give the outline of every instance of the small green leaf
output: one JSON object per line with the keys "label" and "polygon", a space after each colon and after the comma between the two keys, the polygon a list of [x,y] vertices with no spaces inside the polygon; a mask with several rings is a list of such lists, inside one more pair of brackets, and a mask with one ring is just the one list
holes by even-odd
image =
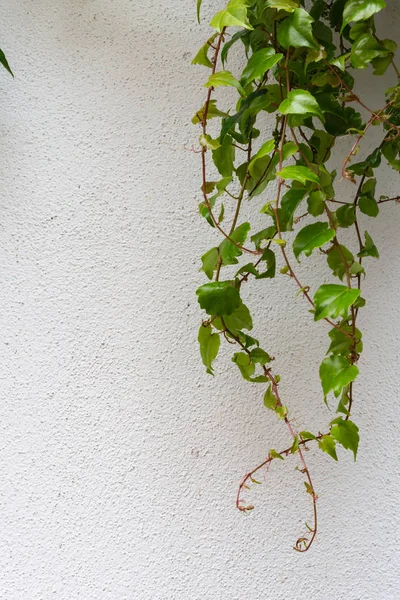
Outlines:
{"label": "small green leaf", "polygon": [[[239,248],[228,239],[224,239],[224,241],[219,245],[219,250],[223,265],[232,265],[238,263],[237,257],[242,255],[242,250]],[[250,230],[250,224],[246,222],[237,227],[234,231],[229,237],[232,240],[241,246],[247,238],[248,234]]]}
{"label": "small green leaf", "polygon": [[201,256],[202,264],[202,269],[210,280],[213,278],[213,273],[217,266],[218,259],[219,257],[219,253],[218,248],[213,248]]}
{"label": "small green leaf", "polygon": [[209,58],[208,53],[213,43],[217,36],[215,33],[211,38],[208,39],[206,43],[201,47],[195,57],[192,61],[192,64],[199,64],[211,68],[213,67],[213,64]]}
{"label": "small green leaf", "polygon": [[266,248],[262,255],[261,260],[266,262],[266,271],[256,275],[256,279],[274,278],[276,271],[276,259],[275,254],[270,248]]}
{"label": "small green leaf", "polygon": [[3,51],[0,48],[0,62],[7,71],[14,77],[14,75],[10,67],[6,57]]}
{"label": "small green leaf", "polygon": [[242,352],[240,353],[235,353],[232,358],[232,362],[234,362],[238,367],[240,371],[243,378],[248,381],[251,381],[251,378],[255,371],[255,364],[251,360],[247,353]]}
{"label": "small green leaf", "polygon": [[[346,356],[350,354],[354,341],[352,336],[353,332],[351,325],[341,324],[342,329],[333,328],[329,333],[331,341],[328,351],[328,353],[342,355]],[[356,328],[355,332],[356,336],[356,352],[361,353],[362,349],[362,335],[359,329]]]}
{"label": "small green leaf", "polygon": [[249,164],[249,172],[250,172],[253,177],[254,173],[253,166],[257,160],[264,157],[274,150],[275,146],[275,141],[276,140],[272,139],[262,144],[262,145],[259,150],[255,153],[251,160]]}
{"label": "small green leaf", "polygon": [[340,245],[340,252],[337,245],[333,245],[328,251],[327,258],[328,266],[333,270],[333,275],[339,277],[342,281],[346,273],[346,269],[349,271],[354,262],[354,256],[344,245]]}
{"label": "small green leaf", "polygon": [[356,458],[359,442],[359,428],[350,420],[345,420],[340,417],[331,422],[331,426],[330,435],[339,443],[346,449],[350,449],[354,455],[354,461]]}
{"label": "small green leaf", "polygon": [[376,217],[379,213],[379,208],[377,203],[375,199],[368,195],[363,195],[359,197],[358,205],[361,211],[365,214],[371,217]]}
{"label": "small green leaf", "polygon": [[202,285],[196,292],[200,306],[210,315],[214,316],[230,315],[241,303],[239,292],[234,286],[232,281],[225,281],[221,282],[213,282]]}
{"label": "small green leaf", "polygon": [[343,12],[343,21],[341,29],[342,33],[344,29],[350,22],[355,22],[367,20],[373,15],[386,7],[386,2],[383,0],[348,0],[345,5]]}
{"label": "small green leaf", "polygon": [[241,76],[241,81],[242,85],[245,85],[255,80],[255,79],[262,80],[266,71],[270,70],[274,66],[283,58],[283,54],[276,54],[274,49],[271,47],[267,47],[259,50],[251,56]]}
{"label": "small green leaf", "polygon": [[197,18],[199,24],[200,22],[200,16],[202,0],[197,0]]}
{"label": "small green leaf", "polygon": [[336,446],[335,440],[329,435],[324,435],[318,442],[319,448],[324,452],[330,455],[334,460],[338,461],[336,450],[335,446]]}
{"label": "small green leaf", "polygon": [[326,318],[334,318],[341,317],[346,318],[348,313],[349,307],[356,301],[360,294],[360,290],[356,289],[350,289],[345,286],[334,284],[326,284],[319,287],[314,296],[315,310],[314,320],[317,321]]}
{"label": "small green leaf", "polygon": [[353,204],[347,204],[340,207],[336,212],[336,216],[339,226],[343,228],[347,228],[353,225],[356,219],[356,215],[355,208]]}
{"label": "small green leaf", "polygon": [[299,448],[299,439],[297,435],[296,435],[293,442],[290,452],[293,454],[297,453],[297,452]]}
{"label": "small green leaf", "polygon": [[299,4],[293,0],[267,0],[267,2],[266,3],[268,7],[273,8],[277,10],[283,10],[290,13],[299,8]]}
{"label": "small green leaf", "polygon": [[[216,106],[216,99],[211,99],[208,105],[207,115],[207,119],[219,117],[226,117],[229,115],[224,112],[219,110]],[[192,119],[192,123],[195,124],[201,123],[204,117],[205,105],[194,115]]]}
{"label": "small green leaf", "polygon": [[312,32],[312,24],[315,20],[302,8],[296,8],[290,16],[282,21],[278,28],[278,41],[279,45],[286,49],[290,47],[299,48],[307,47],[319,49],[319,44],[315,39]]}
{"label": "small green leaf", "polygon": [[303,440],[315,440],[316,438],[317,437],[313,434],[307,431],[302,431],[301,430],[300,435]]}
{"label": "small green leaf", "polygon": [[315,174],[311,169],[307,167],[294,165],[290,165],[282,168],[281,170],[275,174],[283,179],[290,179],[298,181],[304,185],[308,181],[319,184],[320,181],[318,175]]}
{"label": "small green leaf", "polygon": [[234,77],[230,71],[220,71],[211,75],[204,87],[210,87],[231,86],[236,88],[243,97],[246,93],[238,80]]}
{"label": "small green leaf", "polygon": [[278,401],[272,390],[272,385],[270,384],[265,393],[264,398],[264,404],[267,408],[275,411],[278,405]]}
{"label": "small green leaf", "polygon": [[276,233],[276,228],[275,226],[271,226],[267,228],[266,228],[255,234],[250,238],[252,243],[254,243],[256,249],[259,249],[261,244],[264,240],[271,240],[274,236]]}
{"label": "small green leaf", "polygon": [[271,449],[269,452],[269,456],[272,458],[284,460],[284,457],[274,449]]}
{"label": "small green leaf", "polygon": [[231,135],[226,135],[223,140],[220,146],[216,148],[212,151],[212,155],[213,161],[219,172],[223,177],[231,177],[233,173],[234,168],[235,152],[235,148],[233,145],[233,141]]}
{"label": "small green leaf", "polygon": [[224,315],[224,321],[228,330],[235,333],[236,331],[244,329],[249,330],[253,329],[253,324],[251,316],[249,310],[245,304],[241,303],[230,315]]}
{"label": "small green leaf", "polygon": [[291,231],[293,228],[293,220],[295,212],[297,208],[305,196],[307,191],[305,187],[292,187],[286,192],[282,198],[281,205],[279,212],[279,220],[280,228],[281,232]]}
{"label": "small green leaf", "polygon": [[226,9],[219,11],[213,18],[210,25],[220,33],[226,27],[233,26],[237,26],[252,30],[253,28],[249,23],[247,19],[247,0],[230,0],[226,8]]}
{"label": "small green leaf", "polygon": [[370,256],[375,258],[379,258],[379,252],[373,241],[371,237],[368,233],[369,232],[365,231],[365,241],[363,250],[357,254],[360,257],[365,257]]}
{"label": "small green leaf", "polygon": [[220,336],[216,333],[212,333],[211,326],[204,327],[206,326],[201,325],[199,331],[198,335],[198,339],[200,346],[200,352],[203,363],[206,367],[209,374],[213,374],[212,364],[216,357],[218,353],[220,345]]}
{"label": "small green leaf", "polygon": [[353,44],[351,54],[351,60],[354,68],[359,69],[367,68],[370,62],[377,57],[386,55],[389,51],[382,47],[376,39],[369,34],[362,34]]}
{"label": "small green leaf", "polygon": [[319,216],[325,212],[325,203],[326,195],[321,190],[317,190],[310,193],[309,197],[307,201],[308,211],[311,215],[315,217]]}
{"label": "small green leaf", "polygon": [[288,407],[286,406],[277,406],[275,409],[275,413],[279,419],[283,420],[287,417],[288,413]]}
{"label": "small green leaf", "polygon": [[297,235],[293,243],[293,250],[297,259],[303,251],[306,256],[310,256],[313,250],[321,247],[335,236],[335,231],[329,228],[328,223],[324,222],[316,222],[301,229]]}
{"label": "small green leaf", "polygon": [[199,138],[199,142],[202,147],[205,147],[211,150],[215,150],[221,147],[221,145],[218,139],[214,139],[208,134],[201,134]]}
{"label": "small green leaf", "polygon": [[343,388],[356,379],[359,372],[357,366],[351,364],[349,360],[346,357],[338,355],[334,355],[327,358],[322,361],[319,372],[325,399],[331,390],[334,392],[335,397],[339,396]]}
{"label": "small green leaf", "polygon": [[304,115],[308,114],[316,116],[323,122],[326,120],[317,101],[312,94],[305,90],[298,89],[289,92],[286,99],[281,102],[278,110],[283,114],[300,114]]}
{"label": "small green leaf", "polygon": [[253,361],[253,362],[257,363],[263,366],[271,361],[271,358],[268,353],[263,350],[260,348],[254,348],[251,352],[251,357]]}

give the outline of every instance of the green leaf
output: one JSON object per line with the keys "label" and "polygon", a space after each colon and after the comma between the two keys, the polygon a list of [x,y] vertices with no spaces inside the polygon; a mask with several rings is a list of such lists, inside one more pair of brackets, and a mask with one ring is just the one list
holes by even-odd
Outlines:
{"label": "green leaf", "polygon": [[264,398],[264,404],[267,408],[275,411],[278,405],[278,401],[272,390],[272,385],[270,384],[265,393]]}
{"label": "green leaf", "polygon": [[268,7],[273,8],[277,10],[283,10],[290,13],[299,8],[299,4],[293,0],[267,0],[266,4],[267,4]]}
{"label": "green leaf", "polygon": [[346,267],[349,271],[354,262],[354,256],[344,245],[340,245],[341,253],[337,245],[333,245],[328,251],[327,258],[328,265],[332,270],[334,275],[339,277],[342,281],[346,273]]}
{"label": "green leaf", "polygon": [[361,211],[365,214],[371,217],[376,217],[379,213],[379,208],[377,203],[375,199],[368,195],[363,195],[359,197],[358,205]]}
{"label": "green leaf", "polygon": [[210,315],[214,316],[230,315],[241,303],[239,292],[234,286],[232,281],[225,281],[221,282],[213,282],[202,285],[196,292],[200,306]]}
{"label": "green leaf", "polygon": [[300,435],[303,440],[315,440],[316,438],[317,437],[313,434],[307,431],[302,431],[301,430]]}
{"label": "green leaf", "polygon": [[293,442],[290,452],[293,454],[297,453],[297,452],[299,448],[299,439],[297,435],[296,435]]}
{"label": "green leaf", "polygon": [[319,216],[325,212],[325,203],[326,195],[321,191],[317,190],[311,193],[310,193],[309,197],[307,201],[308,211],[311,215],[315,217]]}
{"label": "green leaf", "polygon": [[[207,120],[212,118],[221,117],[227,117],[228,115],[227,113],[219,110],[216,106],[216,99],[211,99],[208,106],[207,116]],[[195,124],[201,123],[204,117],[205,105],[194,115],[192,119],[192,123]]]}
{"label": "green leaf", "polygon": [[289,17],[282,21],[278,28],[278,44],[287,50],[289,47],[300,48],[306,47],[319,49],[319,44],[315,39],[312,32],[312,24],[315,20],[302,8],[296,8]]}
{"label": "green leaf", "polygon": [[269,456],[272,458],[284,460],[284,457],[274,449],[271,449],[269,452]]}
{"label": "green leaf", "polygon": [[363,250],[357,254],[360,257],[365,257],[370,256],[375,258],[379,258],[379,252],[373,241],[371,237],[368,233],[369,232],[365,231],[365,241]]}
{"label": "green leaf", "polygon": [[267,268],[265,272],[256,275],[256,279],[274,278],[276,271],[276,258],[274,253],[270,248],[266,248],[262,255],[261,260],[266,262],[266,266]]}
{"label": "green leaf", "polygon": [[383,0],[348,0],[344,8],[343,15],[343,21],[341,29],[342,33],[344,29],[350,22],[356,22],[366,20],[376,13],[386,7],[386,2]]}
{"label": "green leaf", "polygon": [[255,364],[251,360],[247,353],[241,352],[243,353],[235,353],[232,358],[232,362],[234,362],[238,367],[240,371],[243,378],[248,381],[251,381],[251,378],[255,371]]}
{"label": "green leaf", "polygon": [[337,220],[339,226],[343,228],[347,228],[353,225],[356,219],[356,215],[355,208],[353,204],[347,204],[342,206],[335,212]]}
{"label": "green leaf", "polygon": [[335,235],[335,231],[329,228],[328,223],[324,222],[316,222],[301,229],[297,235],[293,243],[293,250],[297,259],[301,253],[304,252],[306,256],[310,256],[312,252],[315,248],[319,248],[331,240]]}
{"label": "green leaf", "polygon": [[215,150],[221,147],[221,145],[218,139],[214,139],[208,134],[201,134],[199,138],[199,142],[201,146],[205,147],[212,150]]}
{"label": "green leaf", "polygon": [[208,53],[213,43],[217,36],[215,33],[211,38],[208,39],[206,43],[201,47],[195,57],[192,61],[192,64],[199,64],[211,68],[213,67],[213,63],[211,61],[208,57]]}
{"label": "green leaf", "polygon": [[290,179],[298,181],[304,185],[307,181],[311,181],[318,184],[320,183],[320,179],[310,168],[301,166],[293,165],[283,167],[281,171],[280,171],[275,174],[283,179]]}
{"label": "green leaf", "polygon": [[359,69],[367,68],[369,64],[374,58],[388,54],[389,51],[382,47],[377,40],[369,34],[362,34],[353,44],[351,54],[351,59],[353,67]]}
{"label": "green leaf", "polygon": [[242,30],[237,32],[231,37],[229,41],[225,42],[225,43],[221,52],[221,59],[223,66],[227,62],[229,50],[238,40],[242,40],[243,44],[244,44],[247,52],[249,45],[249,36],[251,35],[251,31],[247,30]]}
{"label": "green leaf", "polygon": [[253,324],[251,316],[249,310],[245,304],[241,303],[238,308],[237,308],[229,315],[224,315],[224,321],[228,330],[234,333],[243,329],[250,330],[253,328]]}
{"label": "green leaf", "polygon": [[218,248],[212,248],[203,255],[201,256],[202,264],[202,269],[210,280],[213,278],[213,273],[217,266],[218,259],[219,257],[219,253]]}
{"label": "green leaf", "polygon": [[272,139],[262,144],[260,148],[252,158],[249,164],[249,171],[254,177],[254,173],[253,166],[257,160],[264,157],[274,150],[275,146],[275,141],[276,140]]}
{"label": "green leaf", "polygon": [[235,148],[233,145],[233,141],[231,135],[226,135],[221,143],[219,147],[212,151],[212,155],[213,161],[219,172],[223,177],[229,177],[232,175],[234,168],[235,152]]}
{"label": "green leaf", "polygon": [[197,18],[199,24],[200,22],[200,14],[201,10],[202,0],[197,0]]}
{"label": "green leaf", "polygon": [[[243,251],[239,248],[228,239],[224,239],[224,241],[219,245],[219,250],[223,265],[230,265],[237,264],[238,262],[236,257],[241,256]],[[250,230],[250,225],[247,221],[235,229],[233,233],[228,237],[232,240],[241,246],[246,241],[248,234]]]}
{"label": "green leaf", "polygon": [[338,461],[336,450],[335,446],[336,446],[335,440],[329,435],[324,435],[318,442],[319,448],[324,452],[330,455],[334,460]]}
{"label": "green leaf", "polygon": [[[353,331],[352,326],[348,325],[342,324],[342,329],[333,328],[329,333],[331,341],[328,351],[329,354],[335,354],[348,356],[353,346],[353,336],[352,338]],[[362,335],[359,329],[356,328],[355,332],[356,336],[356,352],[361,353],[362,349]]]}
{"label": "green leaf", "polygon": [[256,249],[259,249],[262,241],[267,240],[271,240],[274,236],[276,233],[276,227],[274,226],[269,226],[271,227],[266,228],[255,234],[250,238],[252,243],[254,243]]}
{"label": "green leaf", "polygon": [[301,114],[305,115],[308,114],[316,116],[323,122],[326,120],[317,101],[312,94],[305,90],[296,89],[289,92],[286,99],[281,102],[278,110],[283,114]]}
{"label": "green leaf", "polygon": [[341,317],[346,318],[348,313],[349,307],[356,301],[360,294],[360,290],[356,289],[350,289],[345,286],[334,284],[326,284],[319,287],[314,296],[315,310],[314,320],[317,321],[326,318],[334,318]]}
{"label": "green leaf", "polygon": [[212,364],[216,357],[218,353],[220,345],[220,336],[216,333],[212,333],[211,326],[204,327],[206,326],[201,325],[199,331],[198,335],[198,339],[200,346],[200,352],[203,363],[206,367],[208,374],[213,374]]}
{"label": "green leaf", "polygon": [[283,54],[276,54],[274,49],[271,46],[266,48],[263,48],[254,53],[250,58],[241,76],[241,81],[242,85],[245,85],[255,80],[255,79],[262,80],[266,71],[270,69],[274,66],[283,58]]}
{"label": "green leaf", "polygon": [[319,372],[325,399],[326,400],[327,395],[333,390],[335,397],[339,396],[343,388],[356,379],[359,372],[357,366],[351,364],[349,360],[345,357],[340,355],[333,355],[323,360],[320,366]]}
{"label": "green leaf", "polygon": [[345,420],[340,417],[331,422],[331,426],[330,435],[339,443],[346,449],[350,449],[354,455],[354,461],[356,458],[359,442],[359,428],[350,420]]}
{"label": "green leaf", "polygon": [[230,0],[226,8],[216,13],[211,22],[210,25],[220,33],[221,33],[224,28],[230,26],[237,26],[252,30],[253,28],[249,23],[247,19],[247,0]]}
{"label": "green leaf", "polygon": [[204,87],[213,87],[228,86],[235,87],[243,97],[246,93],[238,80],[234,77],[230,71],[220,71],[211,75]]}
{"label": "green leaf", "polygon": [[257,363],[263,366],[271,361],[271,358],[268,353],[263,350],[260,348],[254,348],[251,352],[251,357],[253,361],[253,362]]}
{"label": "green leaf", "polygon": [[280,228],[281,232],[290,231],[293,229],[293,222],[294,214],[298,206],[301,202],[306,194],[306,187],[293,187],[286,192],[282,198],[281,205],[279,212],[279,218]]}
{"label": "green leaf", "polygon": [[7,71],[14,77],[14,75],[10,67],[6,57],[3,51],[0,48],[0,62]]}

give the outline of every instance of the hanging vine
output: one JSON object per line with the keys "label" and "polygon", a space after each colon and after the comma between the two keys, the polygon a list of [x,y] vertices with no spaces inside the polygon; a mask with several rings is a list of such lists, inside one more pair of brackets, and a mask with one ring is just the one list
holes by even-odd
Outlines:
{"label": "hanging vine", "polygon": [[[311,497],[313,521],[295,543],[295,551],[306,552],[317,535],[317,494],[303,451],[313,444],[337,461],[336,444],[357,454],[360,432],[354,421],[355,383],[362,346],[362,334],[358,326],[359,311],[366,305],[360,289],[366,273],[366,259],[379,259],[378,250],[368,231],[362,232],[359,220],[360,213],[376,219],[382,204],[400,200],[375,193],[378,183],[374,173],[384,159],[395,171],[400,171],[400,73],[394,61],[395,41],[380,38],[374,23],[375,14],[386,8],[385,0],[230,0],[225,9],[216,13],[211,22],[214,32],[192,61],[211,70],[205,85],[208,90],[204,104],[191,120],[200,126],[202,186],[201,214],[223,240],[201,257],[203,271],[210,281],[197,289],[198,302],[207,315],[203,320],[198,333],[202,361],[210,375],[222,339],[238,347],[232,358],[243,378],[263,388],[264,403],[286,426],[291,442],[283,451],[270,450],[266,458],[242,479],[235,504],[240,511],[247,512],[254,508],[245,500],[260,470],[267,469],[271,462],[298,454],[306,490]],[[270,355],[249,332],[253,327],[253,318],[240,296],[242,286],[251,282],[261,285],[274,276],[285,277],[298,289],[314,319],[328,326],[329,348],[319,370],[325,404],[333,393],[338,402],[336,418],[331,421],[325,433],[297,432],[292,424],[289,409],[279,390],[280,377],[273,371]],[[392,69],[394,85],[387,90],[379,108],[369,107],[354,90],[354,77],[358,69],[372,68],[377,77]],[[336,280],[313,291],[302,280],[300,258],[308,257],[317,249]],[[265,215],[266,227],[250,236],[251,224],[240,220],[244,200],[250,201],[255,213]],[[369,146],[368,132],[371,126],[379,127],[382,133],[379,145],[361,163],[354,160],[362,144]],[[222,85],[235,88],[238,98],[232,108],[221,107],[213,96]],[[236,76],[227,68],[230,49],[238,43],[243,49],[243,71]],[[339,161],[334,171],[329,163],[336,140],[349,137],[349,150]],[[355,185],[353,199],[345,202],[335,189],[337,181],[344,178]],[[342,229],[354,230],[355,253],[342,243]],[[266,131],[259,117],[266,113],[276,116],[273,131]],[[210,119],[221,120],[215,137],[209,134],[208,127]],[[209,179],[207,163],[210,155],[219,177]],[[276,253],[281,253],[284,266],[276,273]],[[285,235],[295,229],[296,234],[290,248]],[[198,19],[203,0],[197,0]],[[248,259],[238,267],[240,256]]]}

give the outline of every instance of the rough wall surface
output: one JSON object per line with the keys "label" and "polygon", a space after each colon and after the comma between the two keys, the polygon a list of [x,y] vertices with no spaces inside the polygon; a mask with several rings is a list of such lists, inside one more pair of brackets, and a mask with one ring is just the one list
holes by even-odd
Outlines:
{"label": "rough wall surface", "polygon": [[[399,351],[400,208],[387,204],[369,229],[381,252],[381,261],[370,261],[365,293],[369,301],[361,317],[366,339],[354,416],[363,433],[357,464],[342,451],[339,465],[317,452],[308,453],[319,495],[320,533],[313,549],[304,556],[290,550],[311,510],[293,460],[271,470],[268,480],[251,497],[257,508],[247,519],[233,508],[236,489],[242,474],[264,456],[268,448],[287,444],[287,433],[262,406],[259,388],[241,382],[225,351],[218,360],[215,380],[207,376],[199,362],[196,338],[200,313],[193,292],[201,280],[198,256],[215,242],[214,233],[198,220],[199,157],[184,149],[195,143],[197,134],[189,119],[201,103],[204,70],[190,66],[190,58],[208,33],[207,25],[196,26],[193,0],[67,0],[23,0],[0,3],[1,43],[17,76],[14,81],[1,72],[0,358],[0,598],[6,600],[284,600],[303,597],[318,600],[396,600],[400,598],[398,425]],[[276,357],[277,367],[284,377],[283,392],[300,428],[323,429],[331,417],[322,402],[316,367],[327,347],[326,328],[314,324],[287,280],[263,284],[261,299],[249,291],[247,301],[259,316],[258,334]],[[379,107],[384,83],[363,72],[359,90]],[[395,39],[400,23],[400,9],[394,0],[378,24]],[[312,287],[323,274],[312,260],[301,265],[303,277]],[[397,176],[383,171],[381,193],[399,193]],[[214,3],[204,1],[205,24]]]}

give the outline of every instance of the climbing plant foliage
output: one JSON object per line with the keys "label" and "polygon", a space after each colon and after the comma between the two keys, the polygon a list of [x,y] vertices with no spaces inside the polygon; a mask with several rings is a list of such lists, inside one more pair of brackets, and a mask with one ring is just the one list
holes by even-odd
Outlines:
{"label": "climbing plant foliage", "polygon": [[[303,452],[313,445],[336,461],[338,445],[357,455],[360,431],[355,421],[355,393],[363,344],[358,318],[366,302],[361,291],[369,261],[379,259],[378,249],[368,230],[368,220],[377,218],[383,203],[400,200],[384,196],[384,182],[378,180],[375,171],[383,161],[396,171],[400,171],[400,74],[394,61],[396,42],[381,37],[373,18],[387,6],[383,0],[232,0],[210,20],[213,31],[192,62],[207,68],[205,101],[191,120],[200,128],[201,166],[202,176],[200,214],[215,231],[215,246],[204,251],[201,268],[207,281],[197,289],[198,302],[204,314],[198,335],[201,357],[208,374],[214,375],[214,361],[224,340],[234,349],[232,359],[239,376],[258,387],[260,400],[287,428],[291,443],[282,451],[270,450],[264,461],[245,476],[238,490],[237,508],[244,513],[254,509],[247,499],[258,473],[272,463],[297,454],[306,491],[311,497],[313,519],[293,547],[300,552],[308,551],[317,534],[317,493]],[[287,279],[287,292],[294,295],[294,287],[305,300],[305,317],[327,327],[327,353],[319,366],[322,399],[337,411],[324,432],[295,431],[288,402],[282,398],[279,387],[280,377],[274,371],[270,353],[277,354],[280,348],[266,348],[253,335],[253,322],[262,325],[240,298],[243,286],[255,285],[264,305],[268,302],[268,280],[276,277]],[[388,70],[393,76],[392,86],[382,93],[381,106],[369,106],[354,89],[358,71],[368,69],[379,79]],[[318,254],[331,276],[313,290],[302,280],[301,267],[311,254]],[[351,200],[342,199],[337,185],[343,178],[355,186]],[[261,216],[265,223],[262,229],[241,218],[244,203],[258,224]],[[380,141],[376,148],[371,148],[370,127],[379,128]],[[348,149],[343,153],[333,152],[338,139],[348,138]],[[227,93],[221,94],[221,87],[230,87],[236,98],[227,107]],[[230,57],[233,46],[242,59],[241,67]],[[365,160],[357,160],[358,149],[365,145]],[[197,0],[197,11],[199,19],[202,0]],[[284,267],[277,270],[278,254]],[[209,176],[209,162],[214,164]]]}

